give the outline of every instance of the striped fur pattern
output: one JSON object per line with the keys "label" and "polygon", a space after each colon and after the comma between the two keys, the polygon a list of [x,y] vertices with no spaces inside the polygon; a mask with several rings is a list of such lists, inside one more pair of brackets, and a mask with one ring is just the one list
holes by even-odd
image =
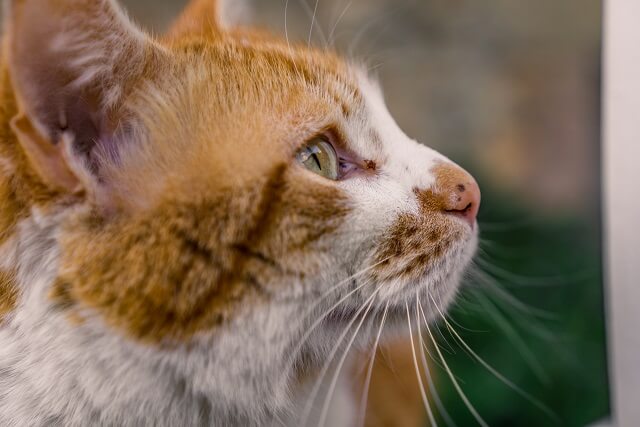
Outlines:
{"label": "striped fur pattern", "polygon": [[[361,333],[361,344],[371,343],[382,312],[388,306],[391,323],[400,319],[405,302],[417,293],[435,295],[444,307],[451,302],[476,246],[477,228],[448,212],[442,189],[452,179],[473,180],[449,159],[407,137],[388,114],[379,87],[358,67],[329,52],[287,43],[277,37],[227,24],[221,16],[234,14],[212,0],[194,0],[166,35],[155,39],[135,27],[113,0],[6,0],[0,94],[0,424],[7,426],[40,425],[243,425],[300,424],[301,408],[295,399],[302,379],[315,370],[349,318],[366,303],[371,307]],[[334,182],[311,173],[295,161],[295,154],[305,142],[320,134],[329,135],[337,149],[354,163],[353,174]]]}

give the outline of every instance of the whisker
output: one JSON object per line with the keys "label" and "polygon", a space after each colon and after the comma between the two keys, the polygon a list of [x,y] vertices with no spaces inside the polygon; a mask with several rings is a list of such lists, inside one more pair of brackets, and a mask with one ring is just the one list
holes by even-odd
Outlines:
{"label": "whisker", "polygon": [[570,275],[541,276],[535,277],[529,277],[516,274],[492,264],[481,258],[477,258],[473,261],[489,273],[491,273],[498,277],[512,282],[518,286],[543,287],[549,287],[575,285],[588,279],[590,275],[589,271],[576,272]]}
{"label": "whisker", "polygon": [[333,286],[327,290],[317,298],[313,304],[305,311],[301,317],[302,320],[309,316],[318,305],[327,297],[333,292],[352,281],[352,280],[357,278],[368,272],[386,260],[386,259],[383,260],[363,269],[356,273],[344,279],[337,284]]}
{"label": "whisker", "polygon": [[479,222],[479,226],[483,231],[494,232],[511,232],[515,230],[530,226],[536,223],[538,221],[531,215],[527,216],[521,216],[517,219],[507,221],[485,222],[486,221]]}
{"label": "whisker", "polygon": [[285,0],[284,15],[284,27],[285,37],[289,52],[291,53],[291,47],[288,32],[288,28],[287,19],[288,15],[287,14],[288,10],[289,0]]}
{"label": "whisker", "polygon": [[[479,414],[473,406],[461,388],[447,363],[443,356],[435,339],[432,333],[428,323],[425,322],[425,326],[428,334],[437,352],[445,367],[445,369],[455,388],[458,393],[463,401],[465,405],[479,424],[484,427],[488,427],[488,425]],[[418,301],[422,314],[426,322],[426,317],[424,311],[420,302]]]}
{"label": "whisker", "polygon": [[348,53],[347,57],[353,57],[353,54],[357,46],[360,42],[363,36],[376,24],[387,16],[380,14],[374,17],[367,23],[361,27],[355,35],[350,43],[347,51]]}
{"label": "whisker", "polygon": [[512,389],[541,410],[555,421],[559,423],[559,418],[549,407],[533,396],[522,389],[510,380],[505,377],[488,363],[474,351],[471,348],[462,338],[448,321],[444,314],[438,306],[434,298],[430,295],[432,302],[450,331],[473,357],[477,361],[503,383]]}
{"label": "whisker", "polygon": [[[293,60],[294,56],[294,52],[290,43],[288,32],[288,12],[289,0],[285,0],[284,17],[284,24],[285,36],[289,55]],[[294,70],[297,76],[301,77],[302,74],[298,66],[297,60],[292,61]]]}
{"label": "whisker", "polygon": [[308,419],[310,415],[312,407],[321,386],[324,378],[330,366],[332,361],[340,346],[340,345],[348,333],[350,328],[355,322],[360,314],[374,298],[377,294],[379,290],[375,290],[372,294],[357,311],[352,319],[349,321],[341,335],[338,337],[337,341],[332,350],[329,354],[321,370],[309,396],[302,415],[302,426],[307,425]]}
{"label": "whisker", "polygon": [[294,361],[297,355],[303,346],[315,330],[329,314],[348,298],[353,294],[366,285],[371,282],[366,281],[348,293],[328,309],[324,311],[306,331],[300,339],[298,344],[296,345],[291,353]]}
{"label": "whisker", "polygon": [[456,354],[456,352],[452,345],[449,342],[446,337],[443,333],[438,324],[435,324],[438,334],[442,339],[448,348],[442,347],[442,349],[446,351],[450,354]]}
{"label": "whisker", "polygon": [[379,342],[388,311],[389,303],[387,302],[383,313],[378,332],[376,336],[370,361],[368,367],[364,385],[363,386],[363,393],[361,399],[357,425],[361,427],[364,426],[366,415],[366,410],[370,383],[372,376],[375,359]]}
{"label": "whisker", "polygon": [[478,294],[477,299],[483,308],[485,313],[489,314],[499,327],[512,342],[525,362],[540,381],[546,384],[550,383],[549,377],[544,369],[526,343],[513,327],[504,317],[500,312],[497,307],[492,301],[482,294]]}
{"label": "whisker", "polygon": [[[475,270],[475,275],[482,280],[481,284],[486,285],[484,288],[474,287],[468,288],[468,294],[472,294],[477,299],[478,295],[481,294],[510,315],[512,319],[525,329],[541,339],[549,342],[556,343],[560,340],[557,331],[552,331],[547,328],[543,321],[557,320],[557,315],[525,304],[513,296],[506,290],[501,288],[496,279],[488,275],[481,271]],[[474,302],[467,300],[466,303],[474,311],[480,312],[484,313],[485,307],[480,307],[476,308]],[[462,302],[459,298],[457,303]]]}
{"label": "whisker", "polygon": [[527,313],[523,313],[519,310],[511,306],[505,302],[499,299],[491,299],[490,296],[478,291],[472,292],[477,297],[480,293],[497,307],[501,308],[505,315],[510,316],[510,323],[517,324],[525,330],[540,339],[552,343],[557,343],[563,340],[558,331],[550,330],[543,322],[543,321]]}
{"label": "whisker", "polygon": [[[323,313],[312,325],[301,338],[299,344],[296,346],[291,354],[295,357],[298,353],[306,341],[317,327],[321,324],[325,317],[342,303],[349,297],[370,282],[366,281],[345,295],[330,308]],[[306,311],[302,319],[305,319],[310,313],[319,304],[318,300],[312,307],[312,308]],[[378,263],[375,264],[360,272],[358,274],[363,274],[370,269],[375,267]],[[343,285],[351,280],[355,275],[341,283]],[[325,299],[326,295],[320,298]],[[337,288],[340,284],[333,287]],[[383,259],[380,263],[385,261]]]}
{"label": "whisker", "polygon": [[474,329],[464,326],[454,319],[451,313],[445,313],[451,323],[459,328],[465,331],[475,333],[485,333],[489,330]]}
{"label": "whisker", "polygon": [[491,280],[492,278],[481,271],[476,271],[477,277],[485,287],[488,290],[497,297],[516,308],[530,315],[549,320],[557,319],[557,314],[548,312],[548,311],[531,306],[523,302],[505,290],[499,285],[495,283],[495,280]]}
{"label": "whisker", "polygon": [[[368,306],[356,328],[341,357],[336,368],[330,383],[328,391],[325,397],[324,403],[321,411],[321,415],[319,419],[318,426],[324,426],[330,403],[336,387],[338,378],[345,361],[348,355],[349,351],[355,340],[374,302],[372,298]],[[372,296],[376,295],[377,291],[372,295]]]}
{"label": "whisker", "polygon": [[447,426],[456,426],[441,400],[434,383],[425,355],[426,344],[424,342],[420,325],[421,324],[418,309],[419,294],[417,290],[416,293],[416,323],[417,325],[420,348],[421,361],[425,374],[430,392],[434,399],[435,404],[440,414],[444,419]]}
{"label": "whisker", "polygon": [[413,359],[414,365],[420,388],[421,395],[429,420],[431,426],[437,426],[437,424],[434,417],[427,397],[422,378],[418,365],[414,341],[411,324],[410,312],[409,309],[408,302],[405,302],[409,332],[410,332],[410,336]]}
{"label": "whisker", "polygon": [[[309,7],[305,0],[300,0],[300,2],[303,7],[308,15],[311,15],[311,23],[308,36],[308,46],[310,46],[314,27],[316,20],[317,11],[319,3],[319,0],[316,0],[312,13]],[[318,33],[322,40],[324,46],[327,46],[327,39],[319,25],[318,28]]]}
{"label": "whisker", "polygon": [[[431,360],[432,360],[434,364],[444,371],[446,371],[446,369],[442,363],[437,359],[429,349],[429,347],[423,341],[422,351],[428,355]],[[465,381],[461,378],[458,375],[454,374],[459,383],[465,384]],[[464,347],[457,345],[461,348],[460,349],[464,351]],[[423,316],[424,322],[428,321]]]}
{"label": "whisker", "polygon": [[334,38],[335,32],[339,24],[346,13],[351,6],[354,0],[350,0],[337,19],[332,27],[328,38],[329,46],[333,46],[335,42]]}
{"label": "whisker", "polygon": [[555,321],[559,318],[557,314],[528,305],[512,295],[510,292],[502,288],[495,278],[487,275],[480,271],[476,271],[476,275],[481,281],[483,288],[471,288],[470,293],[475,295],[482,294],[506,312],[524,328],[536,335],[542,339],[552,342],[558,342],[557,332],[549,330],[542,321]]}
{"label": "whisker", "polygon": [[443,370],[445,370],[444,366],[437,360],[429,350],[427,346],[425,345],[423,348],[423,352],[427,352],[426,353],[429,357],[437,366]]}

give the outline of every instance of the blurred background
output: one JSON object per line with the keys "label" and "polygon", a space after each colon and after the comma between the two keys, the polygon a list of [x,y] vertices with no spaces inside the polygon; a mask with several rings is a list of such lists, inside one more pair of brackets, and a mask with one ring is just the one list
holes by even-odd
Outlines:
{"label": "blurred background", "polygon": [[[458,331],[474,351],[511,381],[550,408],[559,418],[559,425],[584,426],[609,415],[603,311],[600,215],[600,101],[601,3],[597,0],[493,0],[486,2],[464,0],[318,0],[266,0],[255,0],[253,21],[282,35],[287,30],[290,39],[335,47],[339,52],[364,62],[381,81],[390,110],[407,134],[454,159],[477,177],[484,195],[479,217],[482,241],[477,261],[451,317],[459,324]],[[445,331],[439,336],[444,355],[472,404],[490,426],[554,426],[553,419],[507,386],[455,344]],[[126,0],[125,5],[136,20],[154,32],[161,33],[184,5],[185,0]],[[443,370],[435,364],[432,371],[445,407],[458,426],[476,425]]]}

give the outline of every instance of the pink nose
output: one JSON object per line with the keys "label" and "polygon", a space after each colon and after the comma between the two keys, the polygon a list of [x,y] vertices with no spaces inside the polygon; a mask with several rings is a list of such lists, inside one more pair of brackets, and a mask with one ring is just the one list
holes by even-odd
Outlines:
{"label": "pink nose", "polygon": [[481,195],[479,188],[476,182],[471,178],[472,181],[458,184],[452,192],[452,201],[448,208],[445,212],[464,218],[473,228],[479,210]]}
{"label": "pink nose", "polygon": [[467,171],[454,164],[448,163],[444,163],[436,166],[432,171],[436,177],[435,193],[439,196],[441,209],[447,213],[462,218],[471,225],[473,229],[480,205],[481,197],[479,186],[473,177]]}

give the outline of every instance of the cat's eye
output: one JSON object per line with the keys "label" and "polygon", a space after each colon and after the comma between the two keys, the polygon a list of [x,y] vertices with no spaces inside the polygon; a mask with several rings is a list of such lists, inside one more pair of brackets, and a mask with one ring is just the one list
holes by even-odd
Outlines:
{"label": "cat's eye", "polygon": [[323,137],[317,137],[305,144],[298,152],[296,156],[297,161],[307,169],[319,175],[332,180],[337,180],[339,176],[339,170],[340,166],[338,157],[332,145]]}

